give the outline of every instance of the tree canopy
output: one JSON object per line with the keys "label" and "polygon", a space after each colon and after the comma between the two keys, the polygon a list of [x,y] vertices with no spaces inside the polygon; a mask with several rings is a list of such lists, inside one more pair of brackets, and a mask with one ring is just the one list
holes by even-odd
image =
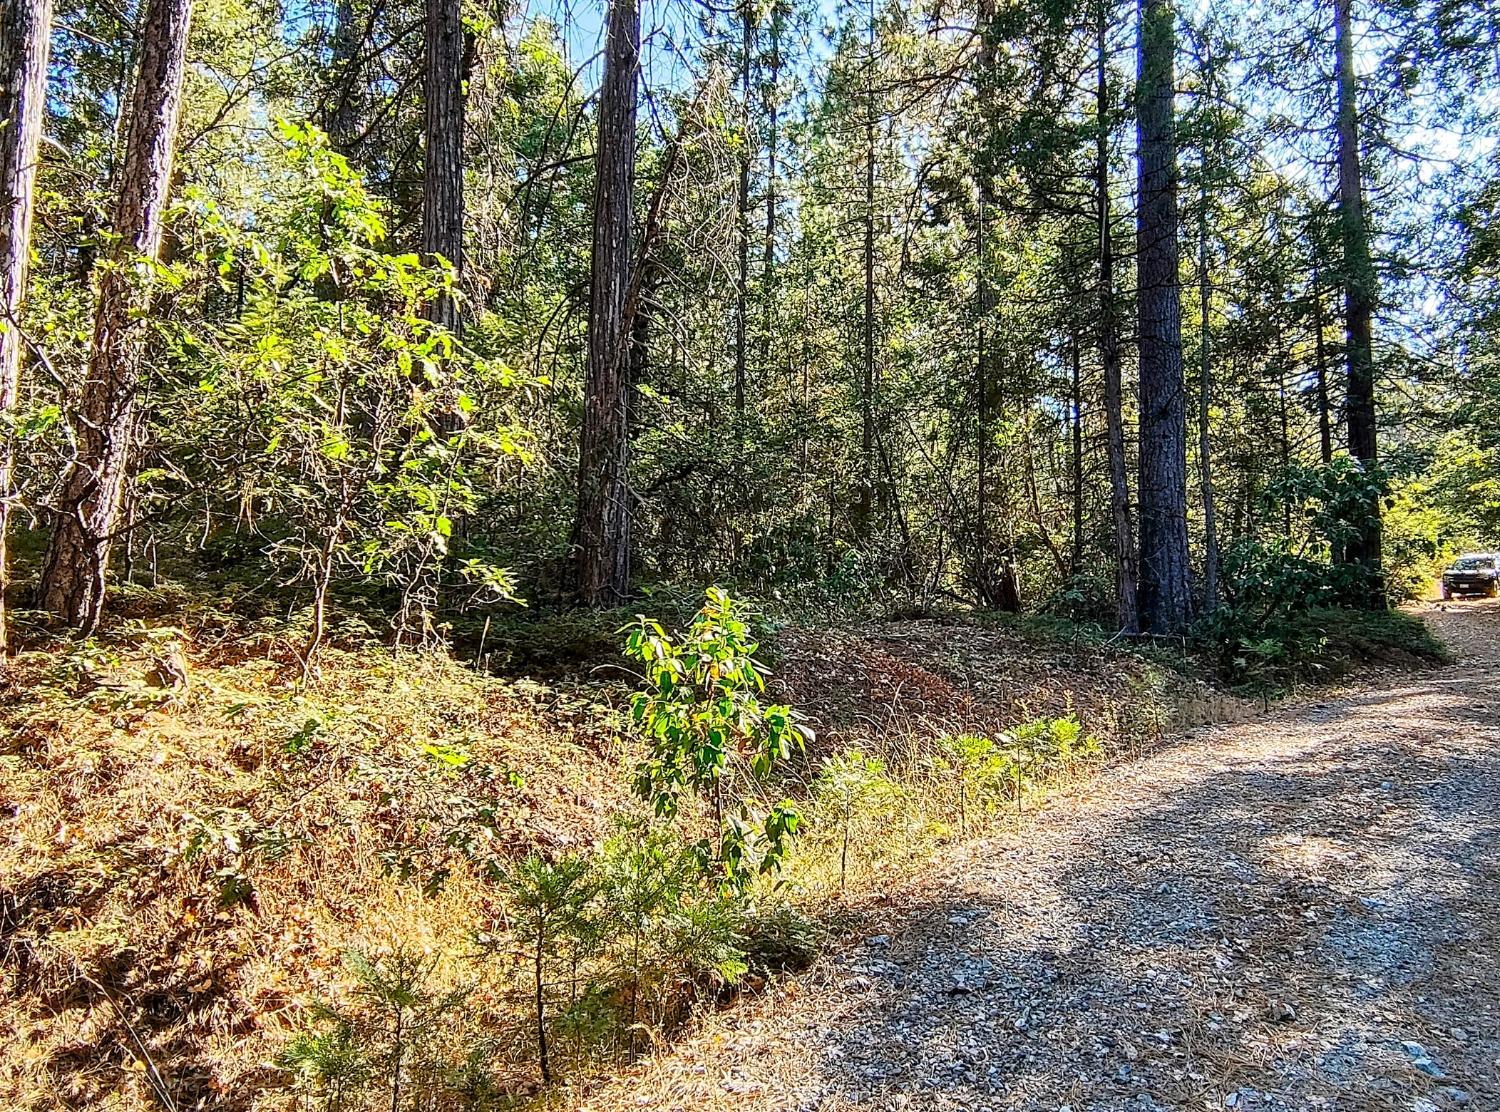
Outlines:
{"label": "tree canopy", "polygon": [[64,1],[9,9],[3,30],[3,409],[7,601],[22,625],[96,628],[117,589],[183,580],[301,624],[309,662],[337,612],[358,612],[399,640],[429,643],[499,607],[621,603],[644,590],[720,583],[803,607],[1024,609],[1172,636],[1209,621],[1256,622],[1257,597],[1377,608],[1416,590],[1455,549],[1494,544],[1500,495],[1495,128],[1496,16],[1449,0],[1285,0],[1263,5],[1065,0],[836,4],[757,0],[731,5],[512,8],[446,0],[295,5],[273,0]]}

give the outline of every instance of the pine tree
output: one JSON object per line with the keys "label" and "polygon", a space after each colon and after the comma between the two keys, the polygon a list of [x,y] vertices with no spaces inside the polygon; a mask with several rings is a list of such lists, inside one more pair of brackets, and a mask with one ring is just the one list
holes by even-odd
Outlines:
{"label": "pine tree", "polygon": [[[1354,63],[1352,0],[1334,0],[1336,54],[1339,229],[1343,260],[1342,274],[1345,296],[1345,353],[1347,373],[1346,416],[1349,454],[1370,469],[1377,464],[1377,428],[1373,342],[1373,317],[1378,291],[1365,217],[1359,129],[1359,114]],[[1361,601],[1371,609],[1383,609],[1386,604],[1382,572],[1382,543],[1379,499],[1372,496],[1360,509],[1344,557],[1365,570],[1368,586]]]}
{"label": "pine tree", "polygon": [[1191,616],[1190,575],[1186,514],[1186,427],[1181,332],[1174,85],[1176,38],[1172,0],[1140,0],[1137,102],[1138,171],[1137,254],[1140,367],[1140,610],[1143,629],[1154,634],[1183,632]]}
{"label": "pine tree", "polygon": [[9,585],[8,542],[14,460],[11,426],[18,400],[23,344],[19,319],[29,271],[36,173],[45,104],[47,70],[52,20],[52,0],[8,3],[0,14],[0,315],[0,440],[0,661],[7,647],[6,591]]}
{"label": "pine tree", "polygon": [[[427,0],[425,50],[425,152],[421,239],[422,251],[427,258],[440,257],[453,267],[456,278],[462,274],[464,262],[464,167],[466,38],[462,22],[462,0]],[[462,330],[457,298],[443,294],[427,307],[427,318],[456,335]]]}
{"label": "pine tree", "polygon": [[70,625],[89,632],[96,628],[102,613],[110,553],[117,538],[130,523],[121,521],[123,488],[132,462],[146,323],[142,316],[154,279],[172,177],[178,118],[181,107],[191,0],[150,0],[145,11],[139,65],[131,106],[113,226],[116,243],[100,276],[92,345],[79,410],[71,415],[79,452],[68,468],[54,511],[54,526],[38,592],[42,607]]}
{"label": "pine tree", "polygon": [[631,288],[635,279],[632,227],[635,186],[637,76],[639,69],[639,16],[635,0],[612,0],[609,13],[603,82],[599,98],[588,336],[588,368],[578,476],[578,503],[574,537],[578,597],[589,605],[613,605],[625,600],[629,592],[631,524],[629,455]]}
{"label": "pine tree", "polygon": [[1118,616],[1121,627],[1127,633],[1139,632],[1138,585],[1134,531],[1132,526],[1114,267],[1113,224],[1110,189],[1110,92],[1108,82],[1108,41],[1110,0],[1097,0],[1095,19],[1096,76],[1094,112],[1095,139],[1094,186],[1097,215],[1098,271],[1098,336],[1104,384],[1111,522],[1115,549]]}

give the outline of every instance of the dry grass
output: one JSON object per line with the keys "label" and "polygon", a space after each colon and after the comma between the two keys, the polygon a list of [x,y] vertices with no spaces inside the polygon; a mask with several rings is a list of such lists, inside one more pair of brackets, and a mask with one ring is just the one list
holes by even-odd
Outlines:
{"label": "dry grass", "polygon": [[161,648],[114,645],[108,662],[81,669],[82,654],[34,653],[17,659],[9,677],[11,697],[0,721],[0,813],[7,817],[0,845],[0,923],[7,1022],[0,1023],[0,1090],[13,1096],[7,1107],[157,1107],[151,1076],[154,1062],[178,1107],[278,1107],[288,1101],[270,1064],[312,999],[344,999],[350,989],[341,953],[411,947],[437,955],[449,980],[467,979],[504,1022],[507,972],[471,959],[473,932],[501,913],[464,854],[448,843],[459,833],[481,838],[487,855],[590,844],[628,802],[602,709],[580,694],[486,678],[432,655],[328,652],[318,683],[301,691],[292,670],[264,656],[184,646],[193,679],[185,692],[155,687],[150,677]]}
{"label": "dry grass", "polygon": [[[138,621],[104,645],[34,651],[15,659],[0,691],[0,1103],[18,1108],[290,1109],[298,1101],[276,1059],[317,1001],[348,1002],[355,989],[344,954],[418,951],[435,961],[434,988],[467,987],[466,1005],[445,1035],[458,1048],[483,1045],[502,1088],[522,1100],[535,1090],[531,1041],[516,969],[502,960],[478,960],[476,933],[505,931],[502,901],[476,862],[594,846],[634,804],[608,706],[621,692],[594,681],[556,686],[482,676],[444,657],[371,648],[326,651],[317,681],[306,687],[275,629],[201,628],[194,634]],[[951,729],[998,730],[1026,717],[1075,711],[1120,752],[1152,738],[1177,715],[1224,717],[1211,689],[1154,668],[1126,651],[1031,642],[1014,632],[926,622],[882,625],[855,633],[786,630],[779,645],[786,691],[820,726],[820,745],[800,771],[810,778],[820,753],[856,743],[886,756],[898,772],[915,770],[934,736]],[[860,834],[847,893],[841,892],[830,830],[806,838],[793,868],[803,903],[823,917],[881,918],[886,890],[956,838],[943,786],[915,779],[899,810]],[[179,652],[191,677],[185,690],[170,686],[172,654]]]}
{"label": "dry grass", "polygon": [[880,739],[958,731],[997,732],[1023,720],[1074,713],[1117,752],[1151,742],[1169,729],[1244,717],[1254,712],[1255,704],[1228,695],[1219,687],[1163,667],[1125,647],[1029,635],[1016,629],[961,620],[920,619],[877,623],[858,630],[788,629],[780,636],[782,687],[787,698],[811,716],[828,748]]}

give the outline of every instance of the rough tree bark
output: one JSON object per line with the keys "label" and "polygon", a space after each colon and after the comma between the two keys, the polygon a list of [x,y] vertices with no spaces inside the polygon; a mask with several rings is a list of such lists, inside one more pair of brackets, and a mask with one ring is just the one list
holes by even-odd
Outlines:
{"label": "rough tree bark", "polygon": [[976,275],[976,314],[977,318],[975,368],[976,495],[973,564],[976,584],[982,604],[993,607],[995,602],[990,562],[987,509],[988,503],[988,467],[990,428],[988,407],[989,395],[989,358],[987,327],[990,311],[990,295],[986,274],[985,255],[987,204],[990,192],[982,165],[974,168],[978,179],[975,255]]}
{"label": "rough tree bark", "polygon": [[1070,574],[1076,577],[1083,571],[1085,538],[1084,499],[1083,405],[1082,390],[1081,345],[1076,331],[1070,338],[1071,364],[1071,468],[1072,550],[1070,560]]}
{"label": "rough tree bark", "polygon": [[[460,0],[427,0],[425,90],[426,99],[424,184],[421,247],[426,260],[440,256],[452,265],[456,279],[463,269],[463,151],[465,120],[465,62],[466,44]],[[457,335],[461,330],[461,318],[456,297],[442,293],[424,308],[427,319]]]}
{"label": "rough tree bark", "polygon": [[[1334,0],[1337,82],[1337,129],[1340,231],[1346,304],[1346,344],[1347,378],[1346,401],[1347,442],[1350,455],[1366,467],[1373,467],[1377,459],[1377,425],[1372,321],[1378,290],[1364,213],[1356,86],[1353,57],[1352,0]],[[1365,568],[1368,587],[1360,601],[1371,610],[1386,607],[1382,570],[1382,533],[1379,500],[1376,496],[1360,507],[1358,520],[1350,522],[1352,535],[1343,553],[1347,561]]]}
{"label": "rough tree bark", "polygon": [[983,134],[975,146],[974,167],[975,217],[974,228],[974,313],[975,317],[974,370],[974,581],[983,605],[994,609],[999,599],[995,575],[990,568],[990,338],[989,332],[993,303],[984,248],[989,240],[989,215],[995,199],[995,181],[990,170],[989,140],[993,122],[990,112],[995,84],[995,3],[991,0],[980,0],[980,70],[977,81]]}
{"label": "rough tree bark", "polygon": [[742,37],[740,63],[741,107],[741,145],[739,150],[736,217],[737,261],[734,355],[734,400],[737,461],[742,465],[745,456],[747,433],[746,416],[749,296],[750,189],[752,116],[750,103],[754,20],[754,6],[747,0],[741,4],[740,14]]}
{"label": "rough tree bark", "polygon": [[337,0],[331,42],[331,58],[328,73],[330,84],[324,96],[324,126],[333,149],[346,156],[352,156],[357,143],[360,111],[356,88],[359,77],[358,55],[362,44],[352,0]]}
{"label": "rough tree bark", "polygon": [[1139,42],[1137,104],[1138,175],[1137,256],[1139,311],[1140,434],[1139,469],[1140,553],[1139,609],[1143,628],[1148,632],[1169,634],[1184,631],[1191,616],[1190,572],[1186,515],[1186,426],[1181,334],[1176,145],[1174,99],[1176,33],[1172,0],[1139,0]]}
{"label": "rough tree bark", "polygon": [[[1279,461],[1282,474],[1289,474],[1292,461],[1292,445],[1290,431],[1290,411],[1287,375],[1290,356],[1283,325],[1278,315],[1275,327],[1275,339],[1279,436]],[[1290,542],[1293,531],[1293,507],[1291,499],[1282,499],[1284,537]],[[1274,291],[1278,305],[1286,301],[1279,280]]]}
{"label": "rough tree bark", "polygon": [[1096,11],[1096,122],[1095,179],[1098,237],[1099,344],[1104,384],[1111,514],[1116,554],[1118,619],[1125,633],[1139,632],[1135,543],[1130,512],[1130,495],[1123,407],[1123,390],[1116,306],[1109,171],[1108,4],[1101,0]]}
{"label": "rough tree bark", "polygon": [[636,0],[614,0],[609,10],[604,75],[599,97],[588,341],[588,371],[580,451],[577,517],[574,530],[577,590],[580,601],[590,605],[613,605],[628,595],[630,567],[629,415],[629,302],[632,284],[632,220],[635,178],[636,95],[639,64],[639,17]]}
{"label": "rough tree bark", "polygon": [[33,197],[45,101],[47,69],[53,8],[51,0],[11,0],[0,13],[0,659],[7,648],[6,591],[9,585],[7,545],[11,505],[14,447],[9,431],[9,419],[18,403],[22,345],[18,319],[26,288],[34,205]]}
{"label": "rough tree bark", "polygon": [[860,487],[855,509],[855,535],[857,543],[865,546],[872,536],[873,509],[876,478],[876,394],[877,386],[875,360],[875,231],[876,123],[875,60],[876,14],[872,0],[868,12],[868,53],[866,63],[865,118],[864,219],[862,253],[863,295],[862,330],[862,375],[860,398],[862,422]]}
{"label": "rough tree bark", "polygon": [[761,340],[761,363],[768,369],[771,365],[772,340],[777,318],[777,300],[774,289],[778,204],[779,113],[782,29],[786,6],[782,0],[772,3],[769,21],[770,49],[766,61],[769,71],[763,83],[763,109],[767,122],[767,177],[766,182],[762,271],[763,329]]}
{"label": "rough tree bark", "polygon": [[1213,476],[1210,416],[1213,377],[1211,360],[1210,327],[1211,286],[1209,274],[1208,227],[1208,205],[1205,193],[1199,220],[1199,267],[1200,375],[1197,419],[1199,480],[1204,524],[1203,610],[1209,614],[1218,608],[1220,594],[1220,559],[1218,538],[1216,497]]}
{"label": "rough tree bark", "polygon": [[1325,466],[1331,463],[1333,451],[1332,422],[1328,378],[1328,363],[1325,334],[1326,329],[1319,269],[1315,265],[1312,272],[1311,285],[1315,356],[1315,399],[1317,410],[1319,433],[1320,459]]}
{"label": "rough tree bark", "polygon": [[106,571],[113,541],[121,529],[121,498],[130,464],[144,333],[140,310],[148,303],[154,265],[161,248],[164,213],[168,203],[183,82],[191,0],[148,0],[144,14],[139,66],[127,132],[113,229],[116,240],[100,277],[91,350],[78,411],[71,415],[79,454],[66,471],[54,511],[55,524],[43,568],[39,594],[41,606],[65,622],[88,633],[98,626],[104,600]]}

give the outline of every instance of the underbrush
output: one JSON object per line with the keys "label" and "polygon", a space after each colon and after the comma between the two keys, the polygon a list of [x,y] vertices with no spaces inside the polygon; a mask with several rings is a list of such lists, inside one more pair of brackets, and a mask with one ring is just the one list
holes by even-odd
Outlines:
{"label": "underbrush", "polygon": [[1088,774],[1108,758],[1105,744],[1072,716],[1030,719],[994,736],[975,734],[905,734],[866,750],[845,749],[824,758],[808,788],[810,819],[807,835],[799,840],[790,872],[802,893],[828,898],[874,888],[921,866],[944,846],[1016,827],[1037,796]]}
{"label": "underbrush", "polygon": [[[953,843],[1017,826],[1042,794],[1181,723],[1224,714],[1215,691],[1092,634],[937,620],[876,624],[859,633],[782,629],[772,648],[755,644],[768,629],[715,594],[684,635],[641,622],[622,646],[620,613],[489,630],[490,643],[553,678],[499,678],[440,654],[375,648],[353,619],[305,681],[292,634],[269,618],[239,623],[200,601],[169,627],[146,597],[107,638],[36,648],[13,661],[0,711],[0,812],[10,817],[0,849],[0,975],[14,1024],[0,1028],[0,1083],[21,1108],[496,1109],[533,1101],[546,1087],[612,1070],[670,1039],[694,1014],[810,962],[844,914]],[[1394,619],[1360,628],[1371,644],[1414,640]],[[775,658],[783,674],[762,704],[763,670]]]}
{"label": "underbrush", "polygon": [[[486,865],[536,852],[558,854],[602,840],[631,801],[620,782],[611,711],[592,691],[489,680],[438,655],[328,650],[317,683],[304,685],[278,634],[257,629],[191,635],[185,630],[126,625],[109,638],[15,659],[0,713],[0,810],[10,818],[0,848],[0,957],[15,1025],[0,1025],[0,1089],[25,1095],[17,1107],[160,1107],[165,1085],[173,1107],[283,1107],[294,1101],[278,1054],[318,1006],[343,1007],[360,993],[350,954],[381,967],[403,952],[422,955],[424,992],[465,991],[463,1046],[505,1038],[515,992],[503,963],[473,961],[475,931],[505,915]],[[514,1090],[532,1075],[524,1060],[500,1054],[497,1085]]]}
{"label": "underbrush", "polygon": [[1256,619],[1227,606],[1200,623],[1194,634],[1201,651],[1226,682],[1244,694],[1271,698],[1301,684],[1328,683],[1346,676],[1359,667],[1374,665],[1418,665],[1448,662],[1452,655],[1419,618],[1398,610],[1382,611],[1320,607]]}

